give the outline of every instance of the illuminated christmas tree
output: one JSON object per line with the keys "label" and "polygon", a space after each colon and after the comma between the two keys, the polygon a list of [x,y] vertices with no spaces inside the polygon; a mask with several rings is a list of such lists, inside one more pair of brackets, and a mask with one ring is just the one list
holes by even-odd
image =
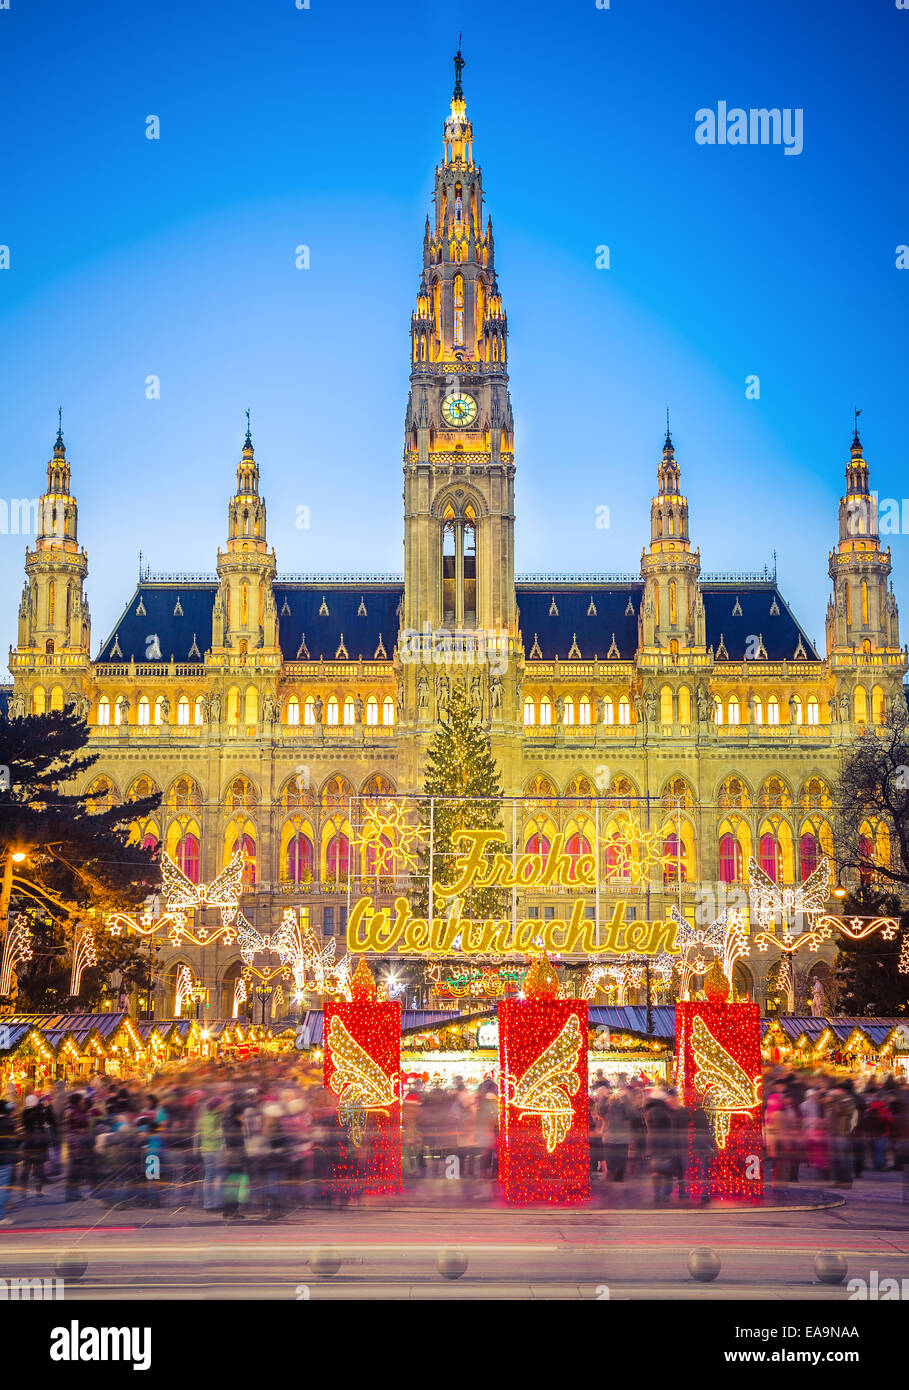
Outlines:
{"label": "illuminated christmas tree", "polygon": [[[428,750],[424,781],[425,800],[419,807],[425,843],[419,857],[420,869],[415,906],[422,915],[429,915],[430,837],[433,845],[431,875],[433,884],[444,886],[457,879],[456,858],[468,848],[456,839],[458,831],[501,828],[501,778],[490,748],[489,738],[468,699],[463,684],[456,684],[451,692],[446,719],[441,720]],[[471,918],[500,917],[507,909],[508,891],[499,887],[481,888],[471,888],[463,902],[462,915]],[[483,858],[489,863],[496,853],[511,853],[504,840],[486,848]],[[434,915],[439,915],[438,901],[434,906]]]}

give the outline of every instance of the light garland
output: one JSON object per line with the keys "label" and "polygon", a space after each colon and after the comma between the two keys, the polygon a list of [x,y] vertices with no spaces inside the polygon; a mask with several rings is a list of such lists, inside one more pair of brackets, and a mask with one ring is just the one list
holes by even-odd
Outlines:
{"label": "light garland", "polygon": [[[763,1173],[761,1119],[761,1062],[760,1009],[757,1004],[693,1001],[682,1001],[676,1004],[676,1081],[682,1103],[688,1108],[702,1104],[711,1122],[718,1145],[706,1188],[715,1195],[760,1201],[763,1191]],[[688,1173],[688,1188],[696,1198],[703,1189],[703,1174],[699,1168]],[[694,1157],[689,1153],[690,1167]]]}
{"label": "light garland", "polygon": [[760,867],[752,856],[747,863],[750,888],[749,898],[752,918],[765,931],[778,914],[787,919],[800,913],[805,915],[812,927],[824,911],[828,894],[830,878],[829,860],[825,857],[807,879],[797,888],[780,888]]}
{"label": "light garland", "polygon": [[412,873],[418,871],[419,861],[412,848],[413,844],[424,839],[423,829],[407,821],[405,807],[398,802],[389,800],[382,809],[372,806],[368,808],[359,834],[353,837],[354,844],[359,847],[365,857],[372,851],[374,868],[367,874],[361,873],[361,877],[379,878],[393,876],[396,858],[403,869]]}
{"label": "light garland", "polygon": [[8,925],[3,948],[2,961],[0,965],[0,995],[8,995],[11,989],[13,969],[30,960],[33,953],[32,938],[25,914],[18,913]]}
{"label": "light garland", "polygon": [[74,997],[80,993],[82,976],[85,969],[95,966],[97,962],[97,954],[96,943],[93,928],[89,925],[77,931],[74,946],[70,987],[70,995]]}
{"label": "light garland", "polygon": [[337,1003],[326,1000],[324,1014],[323,1084],[338,1097],[338,1120],[346,1135],[333,1167],[335,1181],[354,1190],[379,1193],[399,1192],[401,1185],[401,1006],[399,1001],[366,1001]]}

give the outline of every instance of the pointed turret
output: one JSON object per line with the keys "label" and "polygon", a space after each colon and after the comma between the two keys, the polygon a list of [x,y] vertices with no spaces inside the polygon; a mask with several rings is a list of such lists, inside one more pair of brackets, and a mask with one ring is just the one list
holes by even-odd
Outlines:
{"label": "pointed turret", "polygon": [[640,613],[640,643],[643,648],[668,649],[672,652],[703,649],[705,644],[705,618],[698,582],[700,570],[699,551],[691,552],[689,536],[688,503],[680,488],[680,469],[676,459],[667,410],[666,432],[657,473],[657,493],[651,501],[651,541],[649,551],[642,552],[642,575],[645,580],[645,592]]}

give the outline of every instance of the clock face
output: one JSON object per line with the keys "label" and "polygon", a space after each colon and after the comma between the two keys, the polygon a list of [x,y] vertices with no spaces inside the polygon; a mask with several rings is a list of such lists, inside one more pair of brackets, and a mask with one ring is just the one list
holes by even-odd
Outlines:
{"label": "clock face", "polygon": [[474,398],[466,392],[461,391],[447,396],[443,401],[441,407],[443,416],[448,423],[453,426],[470,426],[477,416],[477,404]]}

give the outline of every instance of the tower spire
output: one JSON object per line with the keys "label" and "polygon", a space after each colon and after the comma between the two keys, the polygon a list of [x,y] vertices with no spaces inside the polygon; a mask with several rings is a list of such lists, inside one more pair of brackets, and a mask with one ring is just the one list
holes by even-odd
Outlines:
{"label": "tower spire", "polygon": [[58,407],[58,430],[55,445],[55,451],[59,450],[63,451],[65,447],[62,430],[62,407]]}
{"label": "tower spire", "polygon": [[462,56],[461,49],[461,35],[459,32],[459,43],[458,50],[454,58],[455,80],[453,92],[453,99],[462,102],[464,98],[461,80],[461,75],[466,63]]}
{"label": "tower spire", "polygon": [[246,411],[247,429],[244,444],[244,449],[252,449],[250,418],[250,410],[248,407]]}

